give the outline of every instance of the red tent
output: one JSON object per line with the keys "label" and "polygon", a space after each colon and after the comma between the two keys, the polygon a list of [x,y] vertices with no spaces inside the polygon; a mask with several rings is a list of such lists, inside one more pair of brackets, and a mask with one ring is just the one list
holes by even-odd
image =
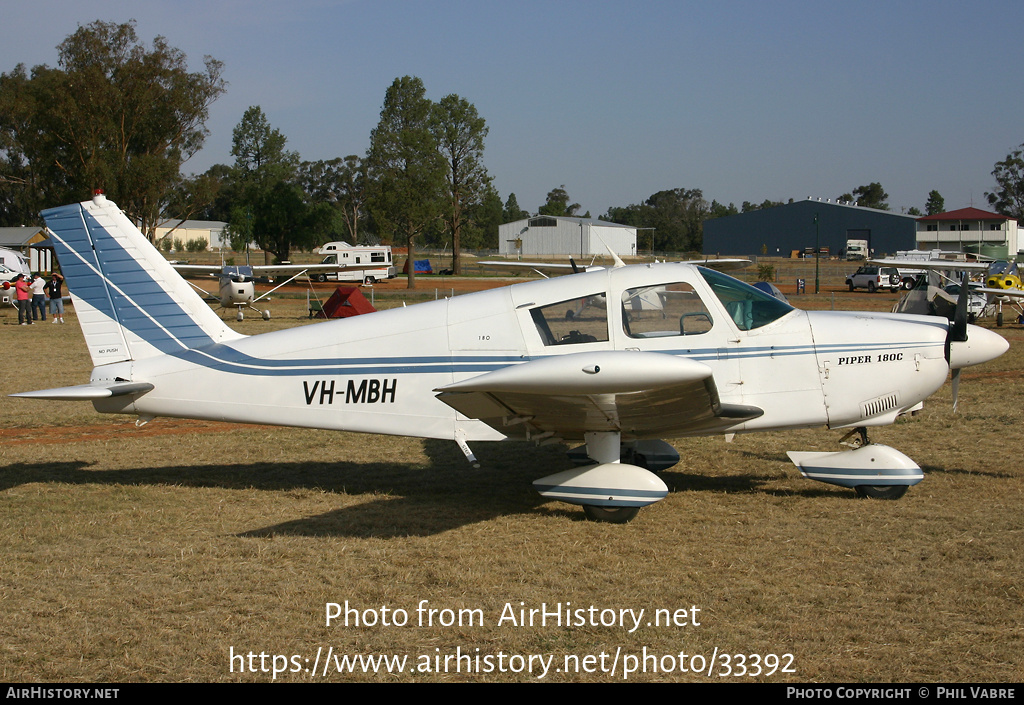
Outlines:
{"label": "red tent", "polygon": [[310,315],[320,318],[343,318],[377,311],[362,294],[358,287],[347,287],[339,286],[333,294],[323,305],[321,310],[315,310],[316,301],[310,301]]}

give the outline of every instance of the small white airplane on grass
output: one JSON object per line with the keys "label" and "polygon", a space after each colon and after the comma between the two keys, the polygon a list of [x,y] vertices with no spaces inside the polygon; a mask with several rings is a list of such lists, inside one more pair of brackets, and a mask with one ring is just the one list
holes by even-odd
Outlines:
{"label": "small white airplane on grass", "polygon": [[[136,414],[140,424],[164,416],[393,434],[454,440],[475,465],[469,442],[515,438],[538,442],[583,441],[590,465],[554,473],[533,483],[543,496],[581,505],[590,519],[619,523],[630,520],[640,508],[666,497],[667,485],[650,470],[671,467],[680,457],[662,438],[819,426],[853,429],[865,444],[853,450],[792,455],[805,477],[853,488],[861,495],[895,498],[924,477],[920,467],[888,445],[867,444],[867,427],[891,423],[942,387],[950,371],[996,358],[1008,348],[1005,338],[985,329],[933,317],[803,311],[715,270],[677,263],[626,266],[537,281],[335,321],[246,337],[227,327],[112,203],[99,195],[90,202],[44,210],[95,366],[89,384],[13,395],[41,399],[89,399],[100,412]],[[574,302],[599,297],[605,302],[569,319],[564,313]],[[631,305],[652,291],[664,292],[662,311]]]}
{"label": "small white airplane on grass", "polygon": [[[997,313],[1001,324],[1003,303],[1010,304],[1018,310],[1020,323],[1024,321],[1024,289],[1020,288],[1020,280],[1016,264],[1012,265],[1004,261],[987,262],[934,259],[920,261],[895,259],[875,259],[868,262],[882,266],[902,266],[924,271],[916,285],[908,292],[904,294],[894,308],[894,312],[931,314],[949,316],[954,308],[962,286],[967,285],[969,292],[969,312],[976,317]],[[984,277],[984,284],[969,282],[969,276]],[[919,281],[922,276],[927,281]]]}
{"label": "small white airplane on grass", "polygon": [[[370,265],[305,264],[269,265],[221,265],[200,265],[173,263],[174,270],[186,275],[206,275],[219,277],[219,292],[216,296],[193,284],[190,285],[212,299],[219,301],[221,307],[226,309],[235,308],[237,321],[243,320],[243,311],[247,308],[261,314],[263,320],[270,320],[270,310],[259,310],[253,305],[292,281],[304,275],[334,273],[347,269],[369,269]],[[255,279],[261,277],[289,277],[285,281],[257,297],[255,291]]]}

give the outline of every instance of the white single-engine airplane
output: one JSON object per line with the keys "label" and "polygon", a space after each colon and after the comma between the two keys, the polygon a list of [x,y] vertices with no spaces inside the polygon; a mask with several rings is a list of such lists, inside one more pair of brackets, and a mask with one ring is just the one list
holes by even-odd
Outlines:
{"label": "white single-engine airplane", "polygon": [[[894,308],[894,312],[917,313],[949,316],[956,305],[955,296],[949,292],[959,292],[961,286],[969,286],[970,312],[979,317],[996,312],[1001,324],[1003,303],[1008,303],[1020,312],[1019,321],[1024,323],[1024,289],[1020,288],[1020,277],[1016,265],[1003,261],[985,262],[938,259],[911,261],[896,259],[874,259],[870,263],[892,267],[909,266],[926,272],[925,281],[921,281],[902,297]],[[984,276],[984,284],[971,283],[966,279],[956,279],[957,274]]]}
{"label": "white single-engine airplane", "polygon": [[[934,317],[802,311],[722,273],[688,264],[634,265],[532,282],[352,318],[246,337],[227,327],[114,205],[101,195],[88,202],[44,210],[95,367],[89,384],[14,395],[28,398],[90,400],[100,412],[136,414],[143,423],[160,416],[285,425],[454,440],[475,464],[468,442],[507,439],[584,441],[591,465],[559,472],[533,483],[543,496],[581,505],[590,519],[622,523],[669,492],[663,480],[642,466],[661,469],[678,461],[678,453],[657,439],[824,425],[858,430],[866,443],[866,427],[891,423],[944,385],[948,372],[996,358],[1009,347],[1004,338],[988,330]],[[924,476],[910,458],[887,446],[868,443],[850,451],[790,454],[806,477],[857,489],[861,495],[896,498]],[[653,289],[664,293],[664,311],[652,312],[630,304]],[[564,313],[576,301],[601,296],[606,303],[567,320]]]}

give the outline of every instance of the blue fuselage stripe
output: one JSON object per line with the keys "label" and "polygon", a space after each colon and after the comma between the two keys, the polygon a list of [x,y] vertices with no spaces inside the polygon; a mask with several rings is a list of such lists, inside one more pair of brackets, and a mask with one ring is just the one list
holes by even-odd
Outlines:
{"label": "blue fuselage stripe", "polygon": [[[224,344],[173,353],[173,356],[206,368],[235,374],[274,377],[313,375],[367,375],[450,374],[482,373],[549,356],[494,355],[490,356],[477,354],[465,355],[411,357],[406,358],[372,357],[337,359],[262,359],[249,356]],[[905,350],[935,347],[918,341],[906,341],[893,343],[861,345],[849,344],[826,345],[816,349],[811,345],[746,349],[741,352],[729,350],[728,359],[759,359],[780,356],[795,356],[839,354],[854,351]],[[682,356],[701,361],[713,361],[719,359],[718,348],[658,351],[664,354]]]}

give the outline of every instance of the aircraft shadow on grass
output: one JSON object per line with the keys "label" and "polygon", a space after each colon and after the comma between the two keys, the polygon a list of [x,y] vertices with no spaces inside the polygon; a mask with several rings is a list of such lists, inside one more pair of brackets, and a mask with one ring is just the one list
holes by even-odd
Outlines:
{"label": "aircraft shadow on grass", "polygon": [[[242,537],[269,537],[274,535],[375,537],[426,536],[502,516],[542,513],[584,521],[581,511],[538,496],[530,485],[537,464],[549,465],[561,461],[567,469],[571,465],[559,447],[537,449],[525,444],[481,444],[479,458],[483,467],[477,470],[467,465],[459,450],[448,442],[426,440],[423,447],[430,462],[425,466],[398,463],[306,462],[272,463],[230,463],[190,466],[148,467],[119,470],[94,470],[87,461],[20,463],[0,468],[0,492],[27,483],[44,483],[143,486],[175,485],[185,488],[213,488],[268,491],[318,490],[350,497],[367,496],[371,499],[327,512],[239,533]],[[684,471],[661,473],[672,492],[759,493],[810,498],[847,494],[854,501],[855,495],[843,489],[811,486],[785,490],[764,486],[787,477],[802,482],[792,473],[710,475]],[[757,463],[786,462],[784,456],[771,452],[739,451]],[[990,471],[981,473],[930,467],[927,471],[1006,477],[1004,473]]]}

